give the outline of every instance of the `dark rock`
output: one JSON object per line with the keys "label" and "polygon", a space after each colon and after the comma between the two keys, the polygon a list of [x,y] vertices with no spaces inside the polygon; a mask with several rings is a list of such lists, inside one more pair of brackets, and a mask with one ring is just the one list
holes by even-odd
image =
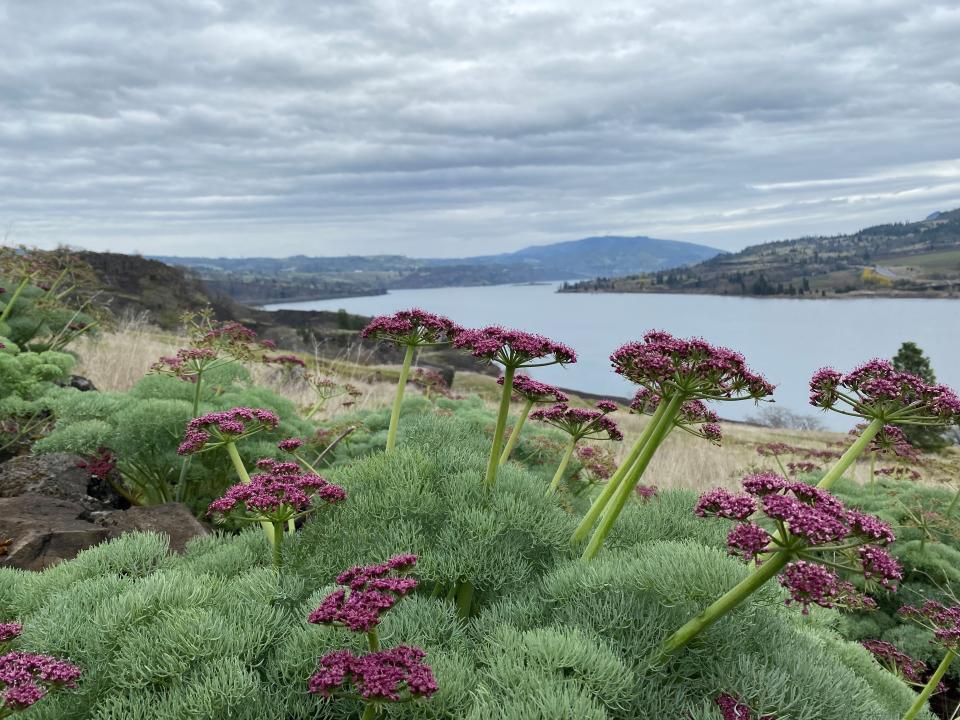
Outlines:
{"label": "dark rock", "polygon": [[126,532],[137,531],[149,531],[167,535],[170,539],[170,549],[176,552],[183,552],[188,541],[193,538],[208,534],[208,530],[199,522],[185,504],[173,502],[161,505],[140,507],[132,507],[128,510],[113,512],[97,518],[98,523],[108,530],[110,538],[117,537]]}
{"label": "dark rock", "polygon": [[82,392],[97,391],[97,389],[92,381],[84,377],[76,375],[71,375],[68,385]]}
{"label": "dark rock", "polygon": [[84,460],[80,456],[70,453],[50,453],[37,455],[16,456],[0,465],[0,497],[13,497],[29,493],[67,500],[80,504],[87,510],[94,510],[123,507],[124,500],[105,483],[91,477],[89,473],[77,466]]}
{"label": "dark rock", "polygon": [[0,564],[28,570],[40,570],[76,556],[81,551],[110,537],[108,530],[85,519],[87,510],[78,503],[63,499],[33,494],[24,494],[17,497],[0,497],[0,541],[7,541],[4,555],[0,557]]}

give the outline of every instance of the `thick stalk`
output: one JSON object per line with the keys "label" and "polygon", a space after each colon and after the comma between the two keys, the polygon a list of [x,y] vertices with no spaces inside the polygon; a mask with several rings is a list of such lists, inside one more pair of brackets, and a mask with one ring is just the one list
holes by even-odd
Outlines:
{"label": "thick stalk", "polygon": [[[226,442],[225,444],[228,454],[239,477],[244,484],[250,484],[251,480],[236,448],[235,442]],[[274,526],[270,521],[263,520],[260,523],[268,540],[272,545],[276,546],[278,541],[274,536]]]}
{"label": "thick stalk", "polygon": [[273,540],[272,546],[273,554],[273,562],[275,568],[280,569],[283,564],[282,551],[283,529],[283,522],[272,522]]}
{"label": "thick stalk", "polygon": [[872,420],[862,433],[820,481],[816,487],[827,490],[844,474],[863,452],[884,425],[884,420],[877,418]]}
{"label": "thick stalk", "polygon": [[595,500],[571,537],[571,544],[579,544],[585,540],[618,487],[620,482],[633,466],[666,410],[666,403],[661,403],[653,414],[643,432],[632,448],[630,452],[607,482],[599,496]]}
{"label": "thick stalk", "polygon": [[513,379],[515,372],[515,367],[505,366],[503,389],[496,426],[485,478],[485,483],[488,490],[492,489],[496,481],[498,466],[503,438],[509,411],[513,387]]}
{"label": "thick stalk", "polygon": [[[176,495],[175,500],[180,503],[183,499],[186,491],[185,485],[187,475],[191,461],[193,455],[186,455],[183,460],[176,489]],[[193,405],[192,418],[198,417],[201,391],[202,377],[202,370],[196,374],[195,388],[193,400]]]}
{"label": "thick stalk", "polygon": [[469,618],[472,607],[474,592],[474,587],[471,581],[465,580],[457,584],[456,599],[457,616],[465,620]]}
{"label": "thick stalk", "polygon": [[760,565],[746,578],[713,603],[701,613],[687,622],[662,644],[652,662],[652,667],[660,667],[673,654],[680,650],[703,631],[742,602],[754,592],[779,573],[792,557],[792,552],[780,551]]}
{"label": "thick stalk", "polygon": [[414,345],[407,345],[392,409],[386,445],[386,451],[389,452],[394,449],[405,387],[407,383],[412,362],[414,355],[416,349]]}
{"label": "thick stalk", "polygon": [[587,546],[580,559],[587,561],[596,556],[639,480],[659,446],[673,425],[673,421],[685,398],[681,392],[672,397],[634,465],[620,482]]}
{"label": "thick stalk", "polygon": [[287,520],[287,532],[291,535],[296,533],[296,523],[295,519],[291,518]]}
{"label": "thick stalk", "polygon": [[0,323],[8,319],[17,300],[29,281],[29,278],[24,278],[19,283],[0,314]]}
{"label": "thick stalk", "polygon": [[877,454],[876,452],[872,452],[870,456],[869,473],[869,482],[871,489],[875,494],[876,491],[876,483],[875,466]]}
{"label": "thick stalk", "polygon": [[502,453],[498,465],[503,466],[508,460],[519,439],[522,428],[530,412],[533,405],[533,401],[528,399],[525,402],[521,410],[519,417],[514,426]]}
{"label": "thick stalk", "polygon": [[574,451],[576,444],[576,439],[571,439],[562,457],[559,465],[545,494],[549,496],[555,493],[565,472]]}
{"label": "thick stalk", "polygon": [[376,652],[380,650],[380,645],[377,630],[374,628],[366,632],[370,653],[371,652]]}
{"label": "thick stalk", "polygon": [[949,650],[938,666],[934,673],[913,704],[904,716],[903,720],[913,720],[927,702],[946,673],[951,663],[956,656],[955,650]]}
{"label": "thick stalk", "polygon": [[361,720],[373,720],[377,717],[379,706],[375,703],[367,701],[365,707]]}

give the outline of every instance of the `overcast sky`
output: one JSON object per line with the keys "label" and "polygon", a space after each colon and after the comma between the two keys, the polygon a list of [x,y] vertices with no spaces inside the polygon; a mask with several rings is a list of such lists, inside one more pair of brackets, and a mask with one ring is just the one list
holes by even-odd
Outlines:
{"label": "overcast sky", "polygon": [[456,257],[601,234],[642,234],[734,249],[765,240],[851,230],[873,223],[916,219],[960,204],[960,5],[954,0],[828,0],[824,2],[765,0],[547,0],[526,2],[393,0],[0,0],[0,220],[10,242],[180,255],[401,254]]}

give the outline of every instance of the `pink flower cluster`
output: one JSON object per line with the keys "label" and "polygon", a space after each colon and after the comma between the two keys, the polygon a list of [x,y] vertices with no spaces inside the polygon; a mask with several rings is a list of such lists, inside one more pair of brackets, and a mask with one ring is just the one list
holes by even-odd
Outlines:
{"label": "pink flower cluster", "polygon": [[646,334],[642,341],[626,344],[615,351],[610,357],[613,367],[618,374],[662,397],[670,397],[679,391],[689,398],[722,400],[761,399],[773,393],[774,386],[748,369],[742,355],[725,348],[713,346],[700,338],[680,339],[662,331],[651,331]]}
{"label": "pink flower cluster", "polygon": [[635,488],[636,493],[641,502],[647,502],[658,496],[659,492],[659,488],[654,485],[648,485],[638,484]]}
{"label": "pink flower cluster", "polygon": [[617,410],[616,404],[610,401],[602,400],[596,403],[597,410],[581,408],[572,408],[562,403],[546,408],[536,410],[530,414],[531,419],[542,421],[568,433],[576,441],[583,439],[619,441],[623,439],[623,435],[616,423],[606,415]]}
{"label": "pink flower cluster", "polygon": [[117,459],[109,449],[102,447],[98,448],[97,455],[78,461],[75,465],[80,469],[86,471],[92,477],[103,479],[107,479],[116,467]]}
{"label": "pink flower cluster", "polygon": [[[723,693],[716,697],[715,701],[721,713],[723,720],[753,720],[754,716],[750,707],[728,693]],[[758,720],[776,720],[772,715],[759,716]]]}
{"label": "pink flower cluster", "polygon": [[400,311],[394,314],[375,317],[361,332],[361,337],[392,342],[399,345],[416,345],[447,343],[453,340],[461,332],[461,328],[448,318],[416,308]]}
{"label": "pink flower cluster", "polygon": [[255,520],[284,521],[310,509],[315,498],[333,505],[346,499],[346,492],[339,486],[331,483],[317,475],[300,473],[296,463],[283,463],[271,462],[268,466],[262,461],[257,466],[267,468],[270,472],[254,474],[250,479],[250,483],[242,483],[231,486],[222,497],[209,504],[207,515],[223,516],[236,512],[253,514]]}
{"label": "pink flower cluster", "polygon": [[831,368],[822,368],[815,373],[810,382],[810,403],[815,406],[858,417],[888,419],[894,422],[910,422],[914,424],[953,424],[960,416],[960,400],[951,389],[943,385],[929,385],[916,375],[896,370],[887,360],[873,359],[845,375]]}
{"label": "pink flower cluster", "polygon": [[[523,399],[535,403],[564,403],[568,401],[568,396],[554,386],[537,381],[525,375],[516,375],[513,380],[513,391]],[[504,376],[500,376],[497,382],[502,386],[504,382]]]}
{"label": "pink flower cluster", "polygon": [[277,443],[277,448],[282,451],[287,452],[293,452],[304,445],[304,441],[299,438],[287,438]]}
{"label": "pink flower cluster", "polygon": [[217,352],[211,348],[184,348],[178,350],[174,357],[161,357],[151,368],[152,372],[175,375],[187,380],[194,380],[198,369],[217,358]]}
{"label": "pink flower cluster", "polygon": [[[722,440],[722,429],[719,424],[719,418],[716,413],[710,410],[699,400],[694,399],[684,402],[677,416],[674,420],[674,425],[680,429],[719,445]],[[660,405],[661,396],[642,386],[636,393],[630,405],[631,411],[640,414],[652,415]]]}
{"label": "pink flower cluster", "polygon": [[21,635],[23,629],[21,623],[12,622],[7,623],[0,623],[0,643],[7,643],[15,639]]}
{"label": "pink flower cluster", "polygon": [[366,700],[383,700],[397,702],[417,698],[428,698],[437,691],[438,687],[431,668],[423,662],[426,653],[420,648],[402,645],[397,647],[356,656],[348,650],[334,651],[320,658],[318,669],[310,679],[308,686],[309,692],[329,697],[338,692],[357,695]]}
{"label": "pink flower cluster", "polygon": [[948,607],[939,602],[932,600],[928,600],[918,608],[914,606],[907,605],[900,608],[899,613],[902,617],[908,619],[929,630],[933,633],[933,642],[947,650],[960,651],[960,606]]}
{"label": "pink flower cluster", "polygon": [[[467,350],[475,357],[492,362],[497,362],[507,367],[517,368],[526,366],[530,367],[555,364],[567,364],[576,362],[576,353],[566,345],[555,342],[541,335],[495,326],[479,329],[464,330],[457,335],[453,344],[455,348]],[[536,359],[544,362],[535,363]]]}
{"label": "pink flower cluster", "polygon": [[406,554],[396,556],[384,563],[370,566],[356,566],[337,576],[336,583],[345,587],[333,592],[322,601],[319,607],[309,615],[308,622],[316,624],[337,624],[358,632],[368,632],[379,624],[381,615],[393,607],[398,601],[416,588],[417,580],[403,575],[416,565],[417,555]]}
{"label": "pink flower cluster", "polygon": [[223,443],[237,440],[264,429],[274,429],[279,423],[279,417],[267,409],[238,407],[225,411],[209,413],[195,418],[188,422],[184,439],[178,447],[178,454],[183,455],[197,453]]}
{"label": "pink flower cluster", "polygon": [[[891,425],[885,425],[874,437],[869,446],[869,451],[887,455],[892,455],[903,460],[913,462],[921,462],[922,452],[910,443],[902,429]],[[850,435],[858,435],[866,428],[866,424],[859,424],[850,431]]]}
{"label": "pink flower cluster", "polygon": [[300,367],[305,368],[307,365],[303,360],[293,355],[280,355],[271,357],[265,355],[262,359],[265,364],[273,364],[280,365],[286,368]]}
{"label": "pink flower cluster", "polygon": [[[904,653],[891,643],[878,640],[866,640],[861,643],[863,647],[867,649],[882,666],[908,683],[922,687],[925,683],[924,677],[929,669],[924,661],[915,659]],[[944,692],[946,687],[941,681],[934,692]]]}
{"label": "pink flower cluster", "polygon": [[[704,493],[697,502],[694,513],[700,516],[716,516],[738,521],[726,538],[730,553],[751,560],[771,552],[787,552],[798,561],[787,564],[779,580],[803,606],[813,603],[831,608],[841,599],[847,604],[861,602],[850,584],[841,580],[835,572],[817,563],[818,554],[830,553],[830,564],[860,575],[867,581],[892,590],[902,575],[899,564],[882,546],[894,541],[894,534],[889,526],[874,516],[848,509],[830,493],[799,481],[789,481],[770,472],[746,477],[743,482],[744,494],[735,494],[721,488]],[[748,520],[758,511],[780,531],[774,535],[759,524]]]}
{"label": "pink flower cluster", "polygon": [[31,706],[44,697],[50,689],[65,688],[74,688],[81,675],[80,669],[65,661],[48,656],[16,652],[12,652],[0,657],[0,697],[4,703],[0,707],[0,712],[22,710]]}

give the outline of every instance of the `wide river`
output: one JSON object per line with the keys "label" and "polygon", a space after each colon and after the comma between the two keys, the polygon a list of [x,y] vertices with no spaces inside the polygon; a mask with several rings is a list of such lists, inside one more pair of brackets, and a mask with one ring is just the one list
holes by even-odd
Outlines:
{"label": "wide river", "polygon": [[[873,357],[891,358],[903,341],[915,341],[931,359],[939,381],[960,390],[960,300],[921,299],[760,299],[718,296],[653,294],[557,294],[555,284],[396,290],[386,295],[272,305],[265,308],[339,310],[365,315],[378,315],[416,306],[448,316],[462,325],[475,327],[496,324],[537,332],[572,346],[580,357],[578,363],[565,367],[537,368],[531,374],[541,380],[588,392],[629,397],[635,388],[610,370],[608,356],[618,345],[640,338],[649,328],[663,329],[680,336],[698,336],[744,353],[750,366],[776,384],[775,401],[793,411],[809,415],[822,412],[807,404],[807,382],[816,369],[828,364],[843,371]],[[740,420],[757,410],[750,402],[727,402],[716,408],[721,416]],[[840,430],[850,428],[850,419],[834,413],[823,413],[822,418],[827,427]]]}

